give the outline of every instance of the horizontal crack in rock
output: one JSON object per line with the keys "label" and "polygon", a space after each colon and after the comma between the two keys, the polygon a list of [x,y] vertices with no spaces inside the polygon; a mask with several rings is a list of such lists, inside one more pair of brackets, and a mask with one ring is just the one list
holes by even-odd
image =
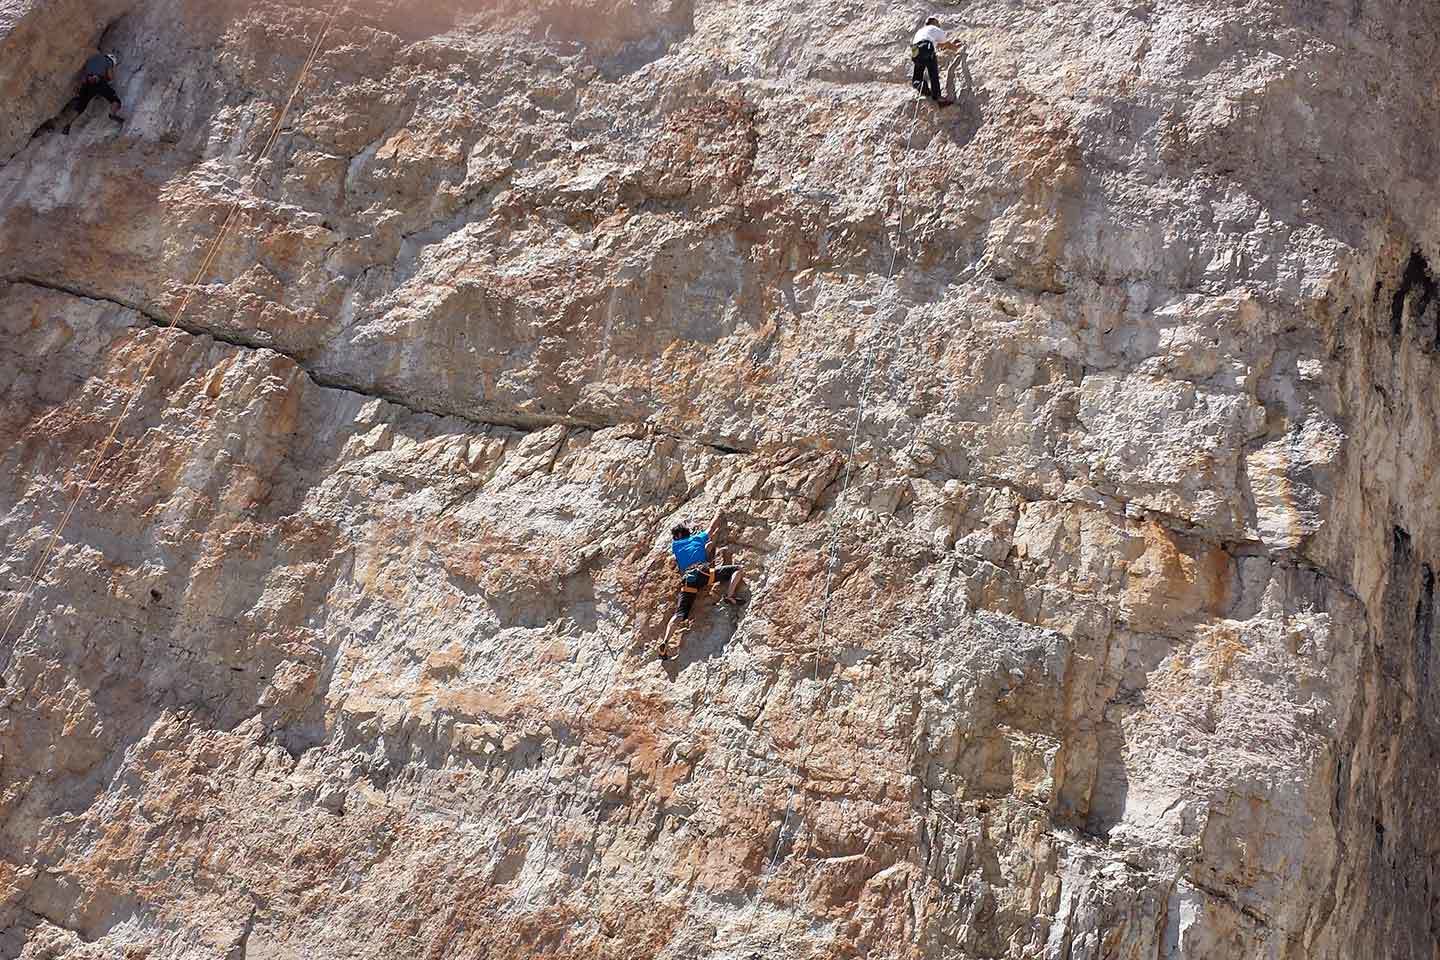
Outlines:
{"label": "horizontal crack in rock", "polygon": [[[353,381],[318,372],[311,368],[303,357],[268,344],[263,344],[203,327],[167,320],[137,305],[106,294],[28,276],[6,278],[5,283],[26,285],[82,299],[111,304],[136,313],[156,327],[174,329],[196,337],[205,337],[238,348],[250,350],[266,350],[289,359],[318,386],[385,401],[414,414],[456,419],[476,428],[502,427],[527,433],[558,425],[590,432],[624,425],[622,421],[591,420],[557,415],[497,414],[491,419],[485,419],[453,409],[420,405],[405,397]],[[681,434],[652,428],[649,433],[704,447],[725,456],[754,454],[754,449],[706,441]]]}

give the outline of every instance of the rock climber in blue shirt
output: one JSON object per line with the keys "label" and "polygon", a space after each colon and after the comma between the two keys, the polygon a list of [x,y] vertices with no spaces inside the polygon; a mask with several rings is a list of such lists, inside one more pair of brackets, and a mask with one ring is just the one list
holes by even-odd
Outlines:
{"label": "rock climber in blue shirt", "polygon": [[667,624],[659,650],[660,660],[672,659],[678,652],[678,644],[672,648],[672,640],[681,623],[690,620],[696,595],[703,589],[708,589],[718,582],[728,586],[721,600],[728,604],[740,604],[737,593],[742,580],[741,566],[727,562],[717,566],[713,563],[716,556],[715,533],[721,522],[723,511],[718,511],[708,531],[693,534],[685,524],[678,524],[671,529],[673,559],[682,578],[676,611]]}

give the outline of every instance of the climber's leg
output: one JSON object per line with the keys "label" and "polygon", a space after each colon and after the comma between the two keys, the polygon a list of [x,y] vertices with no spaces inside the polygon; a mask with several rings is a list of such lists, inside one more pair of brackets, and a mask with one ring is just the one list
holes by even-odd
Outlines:
{"label": "climber's leg", "polygon": [[743,578],[741,565],[731,564],[717,568],[715,574],[718,581],[728,586],[721,601],[732,604],[738,604],[740,601],[737,594]]}
{"label": "climber's leg", "polygon": [[658,656],[660,660],[668,660],[674,655],[670,653],[672,640],[677,629],[684,618],[677,612],[668,621],[659,647]]}
{"label": "climber's leg", "polygon": [[924,94],[924,60],[921,58],[917,58],[911,61],[913,65],[911,86],[919,93]]}
{"label": "climber's leg", "polygon": [[121,123],[125,119],[121,113],[122,101],[110,83],[102,79],[86,81],[55,122],[61,126],[62,133],[68,135],[74,120],[83,115],[93,99],[100,97],[110,102],[110,117]]}
{"label": "climber's leg", "polygon": [[923,61],[927,89],[924,94],[938,102],[942,99],[942,90],[940,83],[938,64],[938,59],[933,55]]}
{"label": "climber's leg", "polygon": [[93,96],[103,97],[110,103],[110,117],[115,121],[123,122],[125,118],[121,112],[123,104],[118,94],[109,81],[101,80],[94,84],[95,90]]}
{"label": "climber's leg", "polygon": [[683,624],[688,625],[691,617],[696,596],[704,582],[705,572],[697,570],[688,573],[683,577],[675,611],[666,626],[659,649],[659,658],[663,660],[670,659],[678,653],[678,649],[671,649],[676,634]]}
{"label": "climber's leg", "polygon": [[95,95],[90,85],[86,84],[81,86],[75,97],[67,104],[55,121],[60,127],[63,134],[68,136],[74,120],[82,115]]}

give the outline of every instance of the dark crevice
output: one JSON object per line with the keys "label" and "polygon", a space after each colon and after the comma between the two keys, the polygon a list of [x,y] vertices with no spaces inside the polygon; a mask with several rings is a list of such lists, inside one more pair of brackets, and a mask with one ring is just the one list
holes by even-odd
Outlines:
{"label": "dark crevice", "polygon": [[1428,691],[1433,630],[1434,626],[1434,604],[1435,576],[1432,567],[1427,563],[1421,566],[1420,596],[1416,605],[1415,624],[1414,631],[1417,642],[1416,667],[1418,685],[1422,693]]}
{"label": "dark crevice", "polygon": [[1253,906],[1242,902],[1238,897],[1236,892],[1231,892],[1201,880],[1195,876],[1191,875],[1186,878],[1194,888],[1207,895],[1227,904],[1262,928],[1268,928],[1271,922],[1269,917]]}
{"label": "dark crevice", "polygon": [[1434,603],[1435,575],[1429,564],[1422,564],[1421,595],[1417,604],[1415,634],[1424,647],[1430,647],[1434,616]]}
{"label": "dark crevice", "polygon": [[1392,528],[1392,564],[1397,567],[1407,562],[1411,552],[1411,537],[1405,529],[1397,525]]}
{"label": "dark crevice", "polygon": [[[1407,303],[1411,304],[1410,315],[1413,325],[1418,325],[1440,293],[1435,279],[1424,256],[1417,249],[1412,251],[1391,303],[1391,318],[1392,334],[1397,337],[1402,333]],[[1440,347],[1440,324],[1431,333],[1431,338],[1434,346]]]}
{"label": "dark crevice", "polygon": [[18,276],[4,279],[6,283],[25,285],[60,293],[82,299],[112,304],[137,313],[151,323],[158,326],[167,326],[171,325],[157,316],[148,312],[140,306],[109,296],[98,294],[67,285],[42,280],[29,276]]}
{"label": "dark crevice", "polygon": [[[589,432],[621,426],[621,422],[552,414],[529,414],[497,412],[484,419],[452,408],[422,406],[403,396],[312,369],[303,355],[227,333],[165,319],[136,304],[105,294],[29,276],[10,277],[4,282],[26,285],[96,302],[107,303],[134,312],[156,327],[177,329],[192,336],[203,337],[240,349],[269,351],[291,360],[316,386],[385,401],[412,414],[457,419],[478,430],[498,427],[531,433],[557,425]],[[697,437],[651,428],[652,434],[707,448],[716,453],[728,456],[753,454],[753,449],[702,440]]]}

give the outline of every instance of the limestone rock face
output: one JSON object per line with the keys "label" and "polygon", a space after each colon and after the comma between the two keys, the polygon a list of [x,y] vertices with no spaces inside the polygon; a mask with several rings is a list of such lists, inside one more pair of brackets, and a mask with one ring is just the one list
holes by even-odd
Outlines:
{"label": "limestone rock face", "polygon": [[[941,111],[912,99],[904,43],[927,8],[827,0],[338,0],[0,0],[0,620],[13,623],[0,646],[0,958],[953,958],[1330,960],[1440,957],[1440,688],[1434,658],[1440,440],[1440,125],[1435,4],[1172,0],[1131,4],[984,0],[942,9],[962,47],[941,62],[956,104]],[[717,511],[746,578],[739,610],[702,600],[677,660],[658,664],[653,651],[676,600],[668,528]],[[121,129],[95,105],[64,137],[52,124],[93,41],[120,53]]]}

